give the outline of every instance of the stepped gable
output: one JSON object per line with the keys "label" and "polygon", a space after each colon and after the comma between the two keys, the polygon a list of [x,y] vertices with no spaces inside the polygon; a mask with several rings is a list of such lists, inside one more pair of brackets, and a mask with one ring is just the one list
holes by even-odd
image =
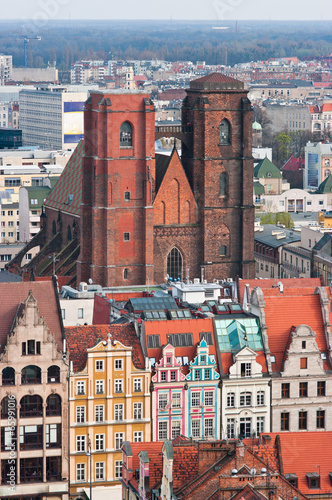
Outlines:
{"label": "stepped gable", "polygon": [[143,356],[139,341],[132,323],[128,324],[106,325],[87,325],[68,327],[65,328],[65,335],[67,342],[67,347],[70,354],[70,360],[73,361],[73,368],[74,372],[80,372],[85,368],[87,359],[87,349],[94,347],[99,341],[107,341],[107,336],[110,332],[112,341],[118,341],[126,347],[132,347],[132,358],[134,366],[139,369],[144,369],[145,365]]}
{"label": "stepped gable", "polygon": [[82,139],[78,144],[76,148],[62,173],[44,204],[45,207],[53,208],[59,210],[78,216],[80,215],[80,209],[82,193],[82,163],[84,142]]}
{"label": "stepped gable", "polygon": [[[314,293],[312,288],[296,288],[292,289],[284,289],[283,294],[277,289],[264,289],[263,292],[265,304],[265,322],[267,326],[267,331],[270,353],[275,356],[276,362],[272,364],[273,373],[280,373],[291,330],[302,324],[307,325],[316,333],[316,342],[321,352],[327,352],[327,347],[325,338],[324,329],[320,300],[320,296]],[[324,359],[323,364],[325,370],[330,369],[329,361]]]}
{"label": "stepped gable", "polygon": [[57,297],[53,282],[49,281],[47,282],[22,282],[0,283],[0,300],[1,304],[0,311],[0,354],[4,351],[7,341],[7,337],[10,333],[15,317],[23,306],[31,290],[36,301],[40,316],[44,318],[48,328],[53,335],[57,343],[59,350],[62,350],[62,322],[60,318]]}

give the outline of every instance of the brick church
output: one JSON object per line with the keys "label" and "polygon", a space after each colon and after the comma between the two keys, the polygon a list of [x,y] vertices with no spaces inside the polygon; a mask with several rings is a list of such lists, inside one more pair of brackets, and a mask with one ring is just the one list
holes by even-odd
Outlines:
{"label": "brick church", "polygon": [[182,141],[181,159],[176,150],[169,156],[155,154],[155,141],[164,131],[156,133],[154,107],[148,94],[137,91],[93,91],[85,105],[85,134],[82,167],[82,194],[80,218],[81,247],[77,263],[77,282],[91,280],[104,286],[133,285],[164,282],[166,276],[176,279],[204,278],[209,281],[231,277],[254,278],[254,231],[252,133],[252,110],[243,83],[218,73],[214,73],[192,81],[182,105],[182,127],[165,127],[164,134],[173,135]]}

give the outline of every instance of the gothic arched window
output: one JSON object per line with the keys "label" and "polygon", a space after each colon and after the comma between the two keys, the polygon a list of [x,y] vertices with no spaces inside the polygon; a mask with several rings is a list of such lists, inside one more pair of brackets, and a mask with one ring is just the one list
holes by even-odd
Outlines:
{"label": "gothic arched window", "polygon": [[167,257],[167,273],[172,280],[181,279],[182,277],[182,266],[183,268],[182,260],[182,256],[178,249],[174,247],[169,253]]}
{"label": "gothic arched window", "polygon": [[229,120],[223,119],[221,123],[220,122],[219,139],[219,143],[222,144],[230,144],[230,125],[228,121]]}
{"label": "gothic arched window", "polygon": [[132,145],[132,127],[129,122],[123,122],[120,128],[120,147],[131,147]]}

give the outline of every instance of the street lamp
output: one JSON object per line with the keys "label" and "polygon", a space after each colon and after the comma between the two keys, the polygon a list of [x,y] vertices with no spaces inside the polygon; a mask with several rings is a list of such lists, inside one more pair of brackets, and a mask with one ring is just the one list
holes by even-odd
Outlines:
{"label": "street lamp", "polygon": [[91,445],[91,441],[88,433],[88,449],[85,456],[90,457],[90,500],[92,500],[92,458]]}

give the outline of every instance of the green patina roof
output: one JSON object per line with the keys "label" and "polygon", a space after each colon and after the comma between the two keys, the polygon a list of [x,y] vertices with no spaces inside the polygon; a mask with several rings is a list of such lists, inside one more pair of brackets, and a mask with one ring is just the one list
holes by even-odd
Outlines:
{"label": "green patina roof", "polygon": [[253,129],[256,130],[262,130],[262,126],[255,120],[252,126]]}
{"label": "green patina roof", "polygon": [[316,192],[318,194],[331,193],[332,191],[332,175],[329,175],[319,186]]}
{"label": "green patina roof", "polygon": [[[38,186],[34,187],[28,187],[24,188],[26,189],[28,193],[29,205],[29,209],[33,210],[37,209],[41,209],[45,199],[47,199],[51,189],[47,186]],[[37,198],[37,204],[33,203],[32,205],[31,200],[36,200]]]}
{"label": "green patina roof", "polygon": [[279,178],[283,177],[279,169],[266,157],[262,161],[257,164],[254,169],[254,177],[257,178]]}
{"label": "green patina roof", "polygon": [[265,193],[264,187],[260,182],[256,181],[254,183],[254,194],[256,195],[260,195]]}
{"label": "green patina roof", "polygon": [[81,140],[77,146],[66,166],[47,199],[44,205],[58,210],[61,210],[74,215],[80,215],[82,174],[82,161],[84,140]]}

